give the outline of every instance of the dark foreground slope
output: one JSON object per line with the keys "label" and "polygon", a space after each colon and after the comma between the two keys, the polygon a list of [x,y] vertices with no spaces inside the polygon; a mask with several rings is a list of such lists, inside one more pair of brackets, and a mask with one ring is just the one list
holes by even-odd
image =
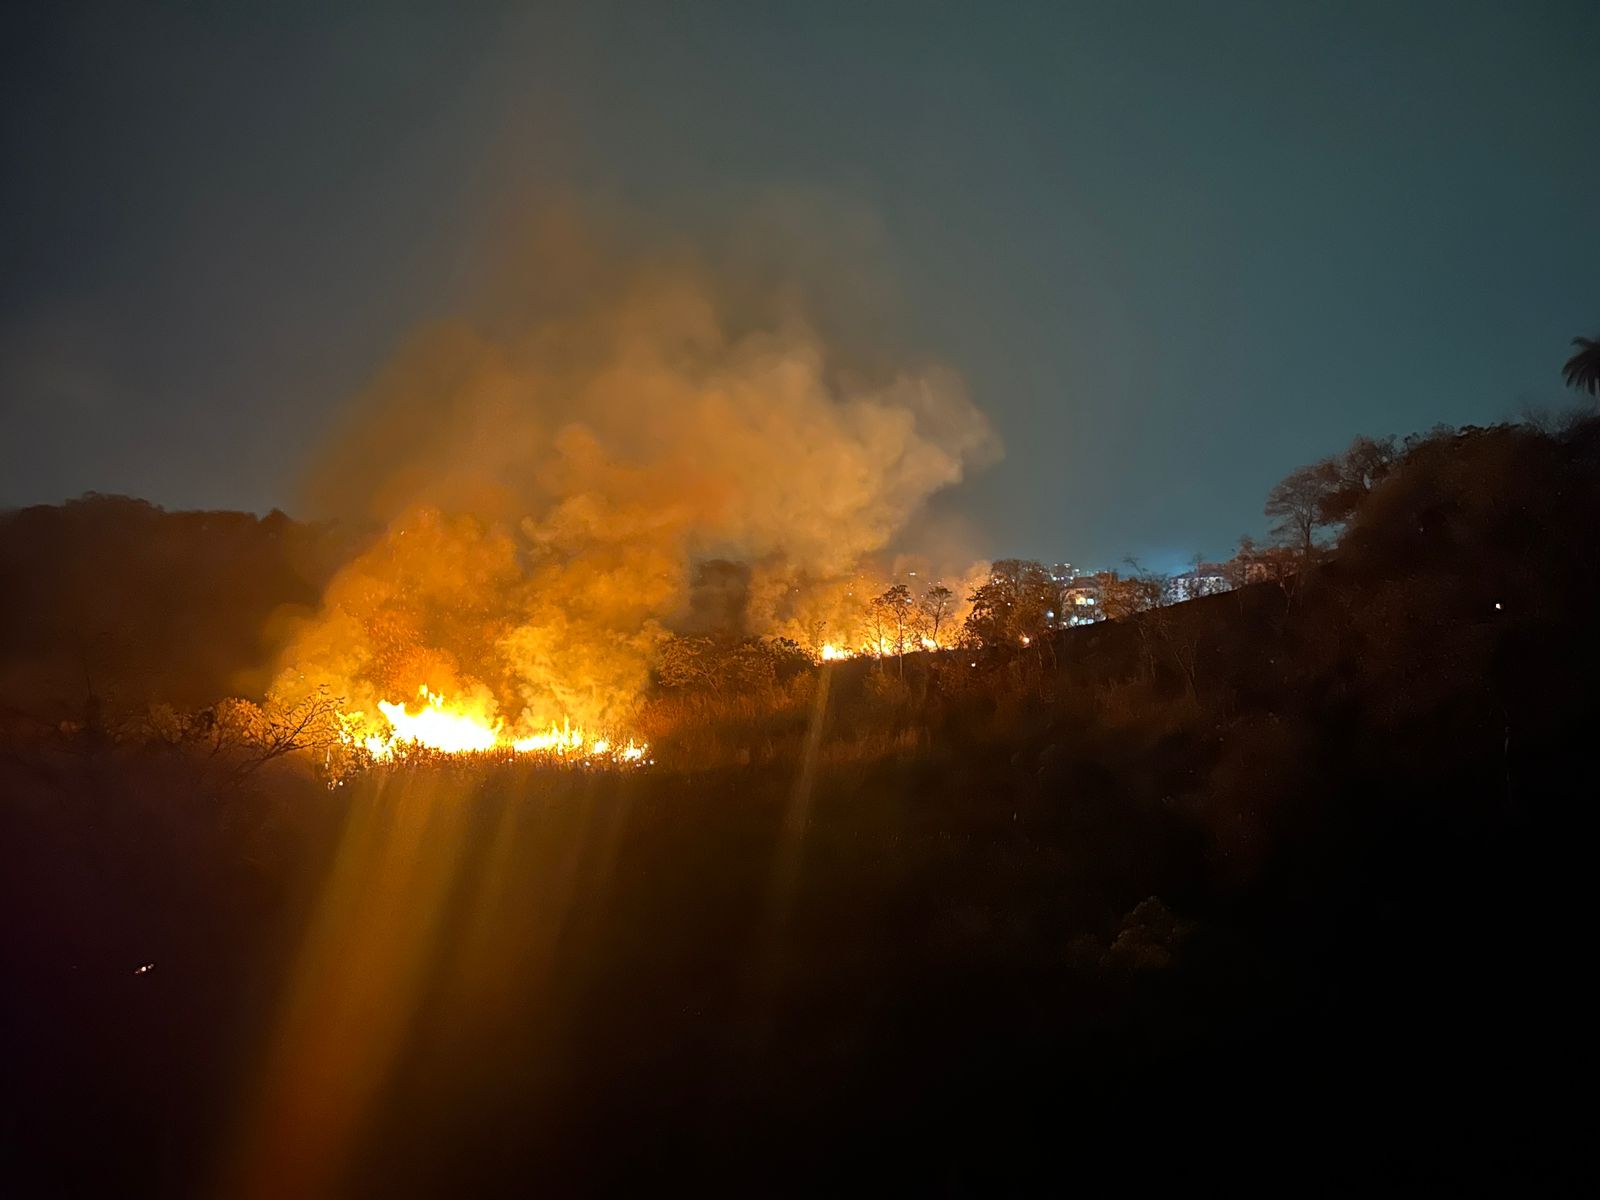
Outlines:
{"label": "dark foreground slope", "polygon": [[1588,813],[1596,767],[1586,699],[1600,655],[1588,610],[1600,576],[1591,518],[1600,495],[1598,435],[1583,427],[1560,439],[1510,428],[1424,444],[1367,501],[1334,560],[1288,588],[1262,587],[1063,637],[1036,654],[907,662],[904,678],[857,664],[815,684],[810,708],[738,732],[723,763],[668,747],[657,771],[615,777],[490,766],[369,776],[331,792],[291,765],[223,791],[185,757],[68,736],[9,754],[0,766],[6,1029],[6,1178],[42,1194],[570,1194],[635,1190],[808,1191],[823,1183],[960,1191],[1267,1182],[1301,1193],[1401,1184],[1462,1190],[1578,1184],[1581,1113],[1569,1098],[1581,1057]]}

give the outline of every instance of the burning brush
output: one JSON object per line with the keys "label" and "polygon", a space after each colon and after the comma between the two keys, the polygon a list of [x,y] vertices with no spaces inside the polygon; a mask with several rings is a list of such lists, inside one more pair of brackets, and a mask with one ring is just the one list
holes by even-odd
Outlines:
{"label": "burning brush", "polygon": [[384,732],[365,734],[351,732],[350,741],[363,747],[375,762],[392,762],[417,748],[447,755],[499,753],[542,756],[546,759],[591,765],[637,766],[649,763],[649,747],[630,738],[625,741],[601,735],[591,736],[567,722],[519,737],[502,723],[464,705],[454,705],[444,696],[424,686],[418,690],[420,703],[413,712],[403,704],[380,700],[377,706],[388,727]]}

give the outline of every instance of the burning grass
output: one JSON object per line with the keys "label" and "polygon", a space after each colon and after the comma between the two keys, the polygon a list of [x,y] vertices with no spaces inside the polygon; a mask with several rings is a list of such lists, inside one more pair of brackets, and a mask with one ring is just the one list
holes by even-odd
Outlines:
{"label": "burning grass", "polygon": [[519,733],[479,708],[453,701],[423,685],[415,712],[403,704],[380,700],[376,705],[388,730],[367,734],[351,733],[349,738],[377,762],[408,761],[424,752],[432,757],[455,755],[489,755],[500,758],[531,755],[557,762],[586,765],[638,765],[647,761],[650,748],[634,739],[602,733],[587,733],[567,720],[540,730]]}

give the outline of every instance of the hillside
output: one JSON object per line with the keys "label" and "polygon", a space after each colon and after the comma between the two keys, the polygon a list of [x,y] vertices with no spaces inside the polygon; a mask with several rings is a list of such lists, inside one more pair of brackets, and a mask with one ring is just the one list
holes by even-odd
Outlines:
{"label": "hillside", "polygon": [[[1512,1178],[1574,1183],[1575,1117],[1557,1080],[1578,1026],[1586,810],[1597,768],[1585,700],[1600,649],[1588,612],[1600,575],[1591,517],[1600,498],[1600,423],[1554,435],[1508,426],[1427,440],[1361,504],[1333,557],[1294,578],[1060,634],[1036,647],[839,664],[795,677],[781,704],[661,696],[659,765],[624,775],[489,764],[368,772],[333,790],[291,761],[223,790],[193,759],[156,747],[60,739],[13,748],[0,763],[0,843],[9,1015],[11,1173],[171,1196],[235,1185],[360,1179],[372,1192],[599,1191],[693,1178],[718,1191],[800,1192],[843,1177],[954,1191],[1221,1178],[1323,1192],[1386,1184],[1474,1189]],[[201,699],[262,660],[252,624],[311,585],[261,521],[230,536],[241,549],[163,625],[146,610],[172,560],[105,541],[100,570],[129,572],[127,626],[159,630],[120,664]],[[66,620],[6,655],[35,671]],[[223,652],[177,650],[199,627],[229,630]],[[8,566],[70,590],[62,572],[25,567],[8,532]],[[33,584],[23,612],[65,611]],[[104,1154],[72,1155],[87,1119]],[[26,542],[58,552],[65,534]]]}
{"label": "hillside", "polygon": [[260,692],[291,618],[314,607],[343,547],[338,534],[328,528],[297,523],[276,511],[263,518],[237,512],[170,512],[128,497],[90,495],[60,506],[38,506],[0,514],[0,665],[0,711],[55,720],[80,717],[87,700],[135,705],[151,698],[188,706],[204,705],[228,695]]}

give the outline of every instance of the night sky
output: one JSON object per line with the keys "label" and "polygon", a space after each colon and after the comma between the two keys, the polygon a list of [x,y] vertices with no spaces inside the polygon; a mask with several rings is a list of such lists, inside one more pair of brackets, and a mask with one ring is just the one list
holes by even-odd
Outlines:
{"label": "night sky", "polygon": [[0,299],[0,506],[55,501],[89,490],[138,494],[170,507],[295,508],[297,473],[333,414],[420,320],[451,313],[482,277],[509,207],[554,188],[600,197],[688,229],[717,227],[776,189],[875,216],[899,337],[958,366],[1007,445],[1006,461],[940,502],[978,520],[993,552],[1110,565],[1129,552],[1166,566],[1260,530],[1263,493],[1289,468],[1341,447],[1351,436],[1501,419],[1568,403],[1558,373],[1573,335],[1600,333],[1599,3],[1574,2],[877,4],[261,5],[252,14],[120,3],[41,5],[5,17]]}

